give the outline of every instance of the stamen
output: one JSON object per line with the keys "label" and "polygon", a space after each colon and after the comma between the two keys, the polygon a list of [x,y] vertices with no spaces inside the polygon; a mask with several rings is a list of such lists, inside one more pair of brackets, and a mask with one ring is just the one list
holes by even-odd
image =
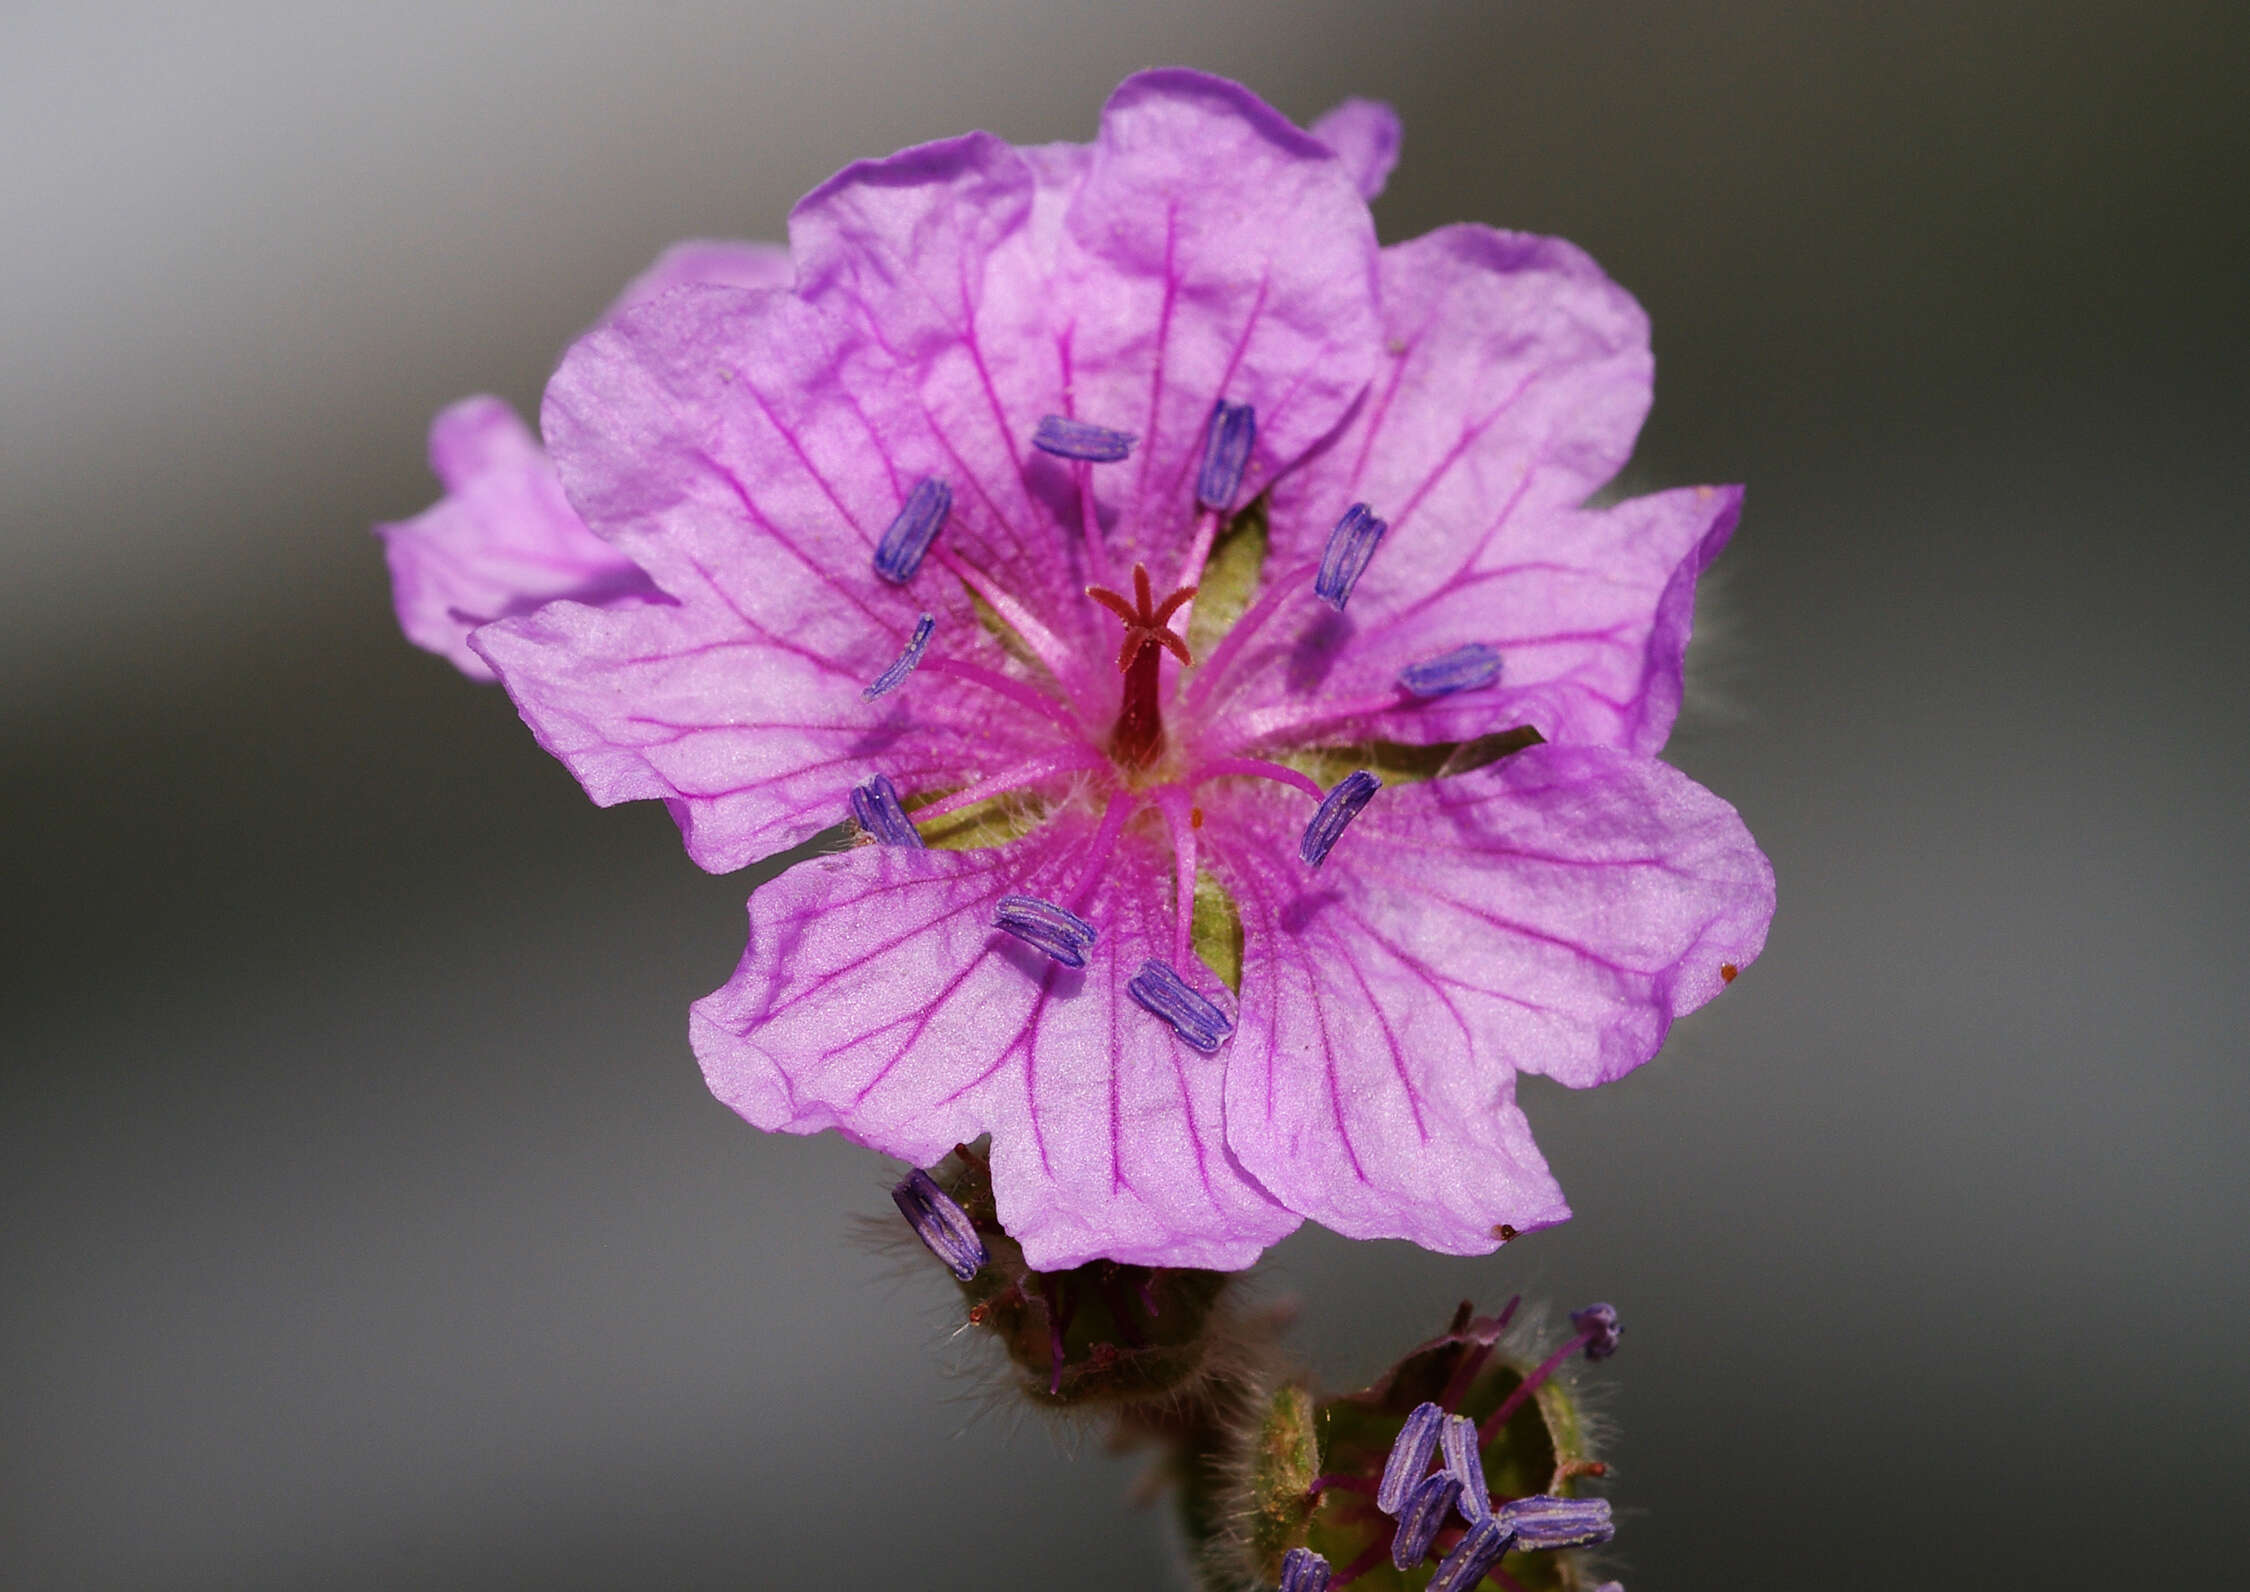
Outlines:
{"label": "stamen", "polygon": [[1472,642],[1407,667],[1398,675],[1401,687],[1417,697],[1432,698],[1484,687],[1498,681],[1502,671],[1502,656],[1496,649],[1484,643]]}
{"label": "stamen", "polygon": [[1616,1308],[1604,1301],[1570,1313],[1571,1324],[1585,1337],[1585,1357],[1590,1361],[1599,1361],[1610,1357],[1617,1349],[1622,1330]]}
{"label": "stamen", "polygon": [[1018,894],[1008,894],[997,903],[995,925],[1040,950],[1060,965],[1078,969],[1086,966],[1086,955],[1099,937],[1095,927],[1069,910],[1039,898]]}
{"label": "stamen", "polygon": [[1047,415],[1039,421],[1032,440],[1036,448],[1055,456],[1096,463],[1120,461],[1128,457],[1137,438],[1135,434],[1057,415]]}
{"label": "stamen", "polygon": [[1511,1532],[1490,1515],[1475,1522],[1443,1561],[1428,1583],[1427,1592],[1469,1592],[1484,1580],[1511,1545]]}
{"label": "stamen", "polygon": [[1409,1414],[1391,1448],[1376,1496],[1377,1506],[1386,1514],[1397,1515],[1407,1493],[1422,1477],[1432,1457],[1444,1419],[1444,1411],[1435,1403],[1423,1402]]}
{"label": "stamen", "polygon": [[1214,1054],[1231,1029],[1231,1022],[1223,1011],[1186,984],[1174,967],[1160,959],[1146,959],[1137,975],[1127,983],[1127,994],[1139,1005],[1168,1024],[1183,1042],[1202,1053]]}
{"label": "stamen", "polygon": [[1201,765],[1190,778],[1189,785],[1198,784],[1207,779],[1229,776],[1245,776],[1263,778],[1289,785],[1306,793],[1318,801],[1325,797],[1325,792],[1310,776],[1281,764],[1260,759],[1231,758],[1217,760]]}
{"label": "stamen", "polygon": [[1332,1573],[1329,1561],[1316,1551],[1300,1546],[1291,1549],[1283,1558],[1278,1592],[1328,1592]]}
{"label": "stamen", "polygon": [[989,1259],[986,1249],[966,1212],[923,1171],[916,1169],[893,1189],[892,1198],[919,1238],[962,1281],[971,1280]]}
{"label": "stamen", "polygon": [[925,849],[921,836],[904,811],[895,788],[887,776],[877,774],[864,784],[854,788],[851,794],[852,814],[860,828],[884,845]]}
{"label": "stamen", "polygon": [[1583,1347],[1589,1360],[1604,1359],[1615,1352],[1622,1331],[1615,1308],[1603,1302],[1572,1312],[1570,1321],[1577,1330],[1536,1367],[1482,1423],[1479,1436],[1487,1442],[1504,1426],[1511,1415],[1552,1375],[1571,1354]]}
{"label": "stamen", "polygon": [[1192,945],[1198,846],[1196,825],[1193,820],[1191,799],[1185,787],[1172,784],[1154,793],[1155,801],[1165,821],[1175,860],[1175,930],[1172,962],[1185,965]]}
{"label": "stamen", "polygon": [[1387,522],[1376,517],[1367,503],[1355,503],[1345,512],[1330,534],[1314,585],[1315,593],[1341,613],[1345,608],[1350,594],[1389,527]]}
{"label": "stamen", "polygon": [[920,662],[935,626],[935,617],[925,612],[919,615],[913,631],[900,656],[863,690],[863,699],[872,702],[896,688]]}
{"label": "stamen", "polygon": [[1483,1468],[1475,1421],[1468,1416],[1455,1414],[1447,1416],[1439,1438],[1445,1471],[1461,1483],[1460,1506],[1464,1520],[1473,1523],[1491,1513],[1490,1500]]}
{"label": "stamen", "polygon": [[1250,404],[1232,404],[1222,398],[1216,402],[1207,425],[1206,448],[1198,479],[1196,495],[1200,505],[1223,512],[1229,510],[1238,490],[1256,437],[1255,409]]}
{"label": "stamen", "polygon": [[1320,866],[1345,829],[1381,787],[1382,781],[1369,771],[1359,770],[1348,775],[1327,792],[1306,829],[1300,845],[1300,856],[1309,866]]}
{"label": "stamen", "polygon": [[1607,1498],[1567,1498],[1549,1494],[1511,1500],[1496,1511],[1493,1520],[1513,1534],[1517,1550],[1530,1551],[1588,1546],[1607,1542],[1616,1535]]}
{"label": "stamen", "polygon": [[1112,795],[1105,808],[1095,834],[1086,848],[1084,864],[1066,899],[1071,907],[1078,907],[1091,892],[1113,852],[1117,838],[1136,805],[1133,797],[1122,791]]}
{"label": "stamen", "polygon": [[1081,747],[1067,752],[1029,760],[1013,766],[928,805],[920,815],[925,819],[941,817],[997,795],[1029,785],[1056,774],[1098,768],[1104,760],[1099,753],[1090,748]]}
{"label": "stamen", "polygon": [[1457,1477],[1439,1471],[1423,1479],[1408,1496],[1400,1512],[1391,1550],[1392,1564],[1401,1571],[1413,1568],[1425,1558],[1436,1535],[1459,1498],[1462,1486]]}
{"label": "stamen", "polygon": [[882,578],[902,585],[914,576],[951,509],[951,493],[948,484],[935,478],[924,478],[915,486],[885,532],[874,555],[874,569]]}
{"label": "stamen", "polygon": [[1046,717],[1068,732],[1075,734],[1080,731],[1079,722],[1064,705],[1030,686],[978,666],[940,657],[927,659],[923,666],[931,672],[948,675],[981,686]]}

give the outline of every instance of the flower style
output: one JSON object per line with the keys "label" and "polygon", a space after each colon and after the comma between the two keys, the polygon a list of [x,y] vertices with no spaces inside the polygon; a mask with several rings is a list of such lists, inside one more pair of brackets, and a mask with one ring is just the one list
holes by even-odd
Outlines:
{"label": "flower style", "polygon": [[701,866],[734,870],[855,817],[861,844],[799,863],[754,892],[740,969],[692,1011],[692,1041],[715,1094],[762,1129],[839,1132],[921,1167],[987,1133],[1000,1220],[1042,1270],[1095,1259],[1235,1269],[1303,1221],[1470,1254],[1568,1215],[1514,1098],[1521,1070],[1584,1087],[1625,1074],[1759,952],[1773,904],[1771,872],[1732,809],[1655,759],[1677,710],[1695,579],[1735,528],[1739,490],[1695,488],[1585,509],[1625,460],[1650,398],[1647,324],[1634,302],[1565,242],[1460,225],[1381,250],[1367,210],[1399,146],[1388,110],[1354,101],[1304,132],[1234,84],[1175,69],[1129,79],[1090,144],[1017,148],[977,133],[847,167],[792,214],[788,276],[685,267],[626,301],[566,355],[541,415],[552,465],[487,407],[449,411],[432,446],[450,497],[389,537],[402,621],[414,639],[498,676],[536,736],[600,802],[665,800]]}

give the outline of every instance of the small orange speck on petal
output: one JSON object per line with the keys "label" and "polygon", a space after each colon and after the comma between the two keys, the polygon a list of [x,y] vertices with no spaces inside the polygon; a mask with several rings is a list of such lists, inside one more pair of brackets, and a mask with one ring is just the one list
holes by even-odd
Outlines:
{"label": "small orange speck on petal", "polygon": [[1492,1236],[1504,1243],[1515,1239],[1518,1235],[1518,1230],[1510,1224],[1501,1223],[1492,1228]]}
{"label": "small orange speck on petal", "polygon": [[1200,830],[1204,823],[1204,814],[1200,806],[1191,807],[1190,820],[1192,829]]}
{"label": "small orange speck on petal", "polygon": [[1722,982],[1726,984],[1730,984],[1738,977],[1739,969],[1734,963],[1723,963],[1719,969]]}

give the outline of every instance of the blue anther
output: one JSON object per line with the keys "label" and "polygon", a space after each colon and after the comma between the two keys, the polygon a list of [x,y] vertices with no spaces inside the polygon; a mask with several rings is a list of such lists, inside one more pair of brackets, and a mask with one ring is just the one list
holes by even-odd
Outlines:
{"label": "blue anther", "polygon": [[1405,668],[1399,675],[1399,684],[1416,697],[1432,698],[1484,687],[1498,681],[1502,671],[1502,658],[1498,650],[1484,643],[1471,642]]}
{"label": "blue anther", "polygon": [[895,788],[886,776],[878,774],[865,783],[854,788],[851,794],[852,814],[860,828],[884,845],[924,849],[924,841],[902,807]]}
{"label": "blue anther", "polygon": [[1035,897],[1011,893],[1001,898],[996,907],[995,924],[1065,966],[1079,968],[1086,966],[1086,954],[1098,937],[1094,926],[1063,907]]}
{"label": "blue anther", "polygon": [[1345,512],[1330,534],[1314,584],[1315,593],[1338,611],[1343,612],[1353,589],[1389,527],[1387,522],[1376,517],[1367,503],[1355,503]]}
{"label": "blue anther", "polygon": [[1381,780],[1369,771],[1359,770],[1348,775],[1328,791],[1319,804],[1303,835],[1300,846],[1300,858],[1312,867],[1321,865],[1345,829],[1381,787]]}
{"label": "blue anther", "polygon": [[1332,1573],[1329,1561],[1316,1551],[1300,1546],[1291,1549],[1283,1558],[1278,1592],[1328,1592]]}
{"label": "blue anther", "polygon": [[1459,1479],[1443,1471],[1426,1476],[1408,1495],[1399,1513],[1391,1550],[1393,1565],[1400,1570],[1412,1569],[1425,1558],[1436,1535],[1459,1498],[1461,1487]]}
{"label": "blue anther", "polygon": [[1444,1411],[1434,1402],[1423,1402],[1408,1415],[1390,1450],[1376,1496],[1377,1507],[1385,1513],[1396,1516],[1409,1492],[1422,1478],[1430,1463],[1444,1419]]}
{"label": "blue anther", "polygon": [[913,631],[900,656],[882,671],[870,685],[863,689],[863,699],[872,702],[897,687],[920,662],[935,626],[934,616],[923,612],[918,618]]}
{"label": "blue anther", "polygon": [[1198,478],[1196,497],[1201,506],[1223,512],[1230,509],[1240,486],[1256,436],[1256,418],[1252,404],[1234,404],[1222,399],[1216,402],[1208,422],[1205,452]]}
{"label": "blue anther", "polygon": [[1456,1414],[1447,1416],[1440,1436],[1444,1470],[1462,1483],[1459,1504],[1464,1520],[1473,1523],[1490,1513],[1490,1498],[1483,1469],[1477,1423],[1467,1416]]}
{"label": "blue anther", "polygon": [[1597,1303],[1571,1313],[1570,1319],[1574,1328],[1586,1335],[1585,1358],[1590,1361],[1604,1360],[1616,1352],[1622,1329],[1616,1309],[1608,1303]]}
{"label": "blue anther", "polygon": [[1511,1533],[1496,1517],[1488,1515],[1473,1524],[1444,1559],[1428,1583],[1427,1592],[1469,1592],[1480,1584],[1511,1545]]}
{"label": "blue anther", "polygon": [[876,572],[886,580],[902,585],[914,576],[951,509],[951,491],[945,482],[934,478],[920,480],[886,530],[872,559]]}
{"label": "blue anther", "polygon": [[1122,461],[1129,456],[1136,439],[1135,434],[1084,421],[1049,414],[1041,419],[1032,438],[1033,445],[1042,451],[1060,457],[1098,463]]}
{"label": "blue anther", "polygon": [[1530,1551],[1587,1546],[1607,1542],[1616,1534],[1607,1498],[1567,1498],[1549,1494],[1511,1500],[1494,1512],[1493,1519],[1514,1537],[1517,1550]]}
{"label": "blue anther", "polygon": [[920,1239],[962,1282],[972,1279],[988,1260],[986,1248],[965,1211],[923,1171],[916,1169],[895,1187],[891,1196]]}
{"label": "blue anther", "polygon": [[1222,1010],[1189,986],[1169,963],[1153,958],[1144,961],[1138,973],[1127,984],[1127,994],[1138,1004],[1167,1023],[1186,1044],[1205,1054],[1214,1053],[1231,1030],[1231,1022]]}

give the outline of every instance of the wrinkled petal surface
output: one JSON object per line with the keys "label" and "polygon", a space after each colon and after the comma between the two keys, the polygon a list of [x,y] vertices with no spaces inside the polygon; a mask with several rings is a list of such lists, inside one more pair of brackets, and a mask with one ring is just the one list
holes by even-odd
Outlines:
{"label": "wrinkled petal surface", "polygon": [[1568,1213],[1514,1101],[1514,1074],[1535,1071],[1577,1088],[1615,1079],[1653,1056],[1673,1019],[1708,1000],[1761,950],[1774,899],[1771,871],[1731,807],[1663,764],[1610,750],[1545,745],[1458,778],[1382,790],[1317,872],[1297,866],[1288,844],[1304,815],[1254,792],[1205,799],[1212,833],[1242,911],[1246,940],[1240,1026],[1228,1058],[1228,1142],[1250,1173],[1287,1206],[1352,1237],[1400,1236],[1447,1253],[1479,1253],[1496,1247],[1498,1223],[1529,1231]]}
{"label": "wrinkled petal surface", "polygon": [[[1383,257],[1386,363],[1345,433],[1277,488],[1269,578],[1282,581],[1317,557],[1342,507],[1364,500],[1392,525],[1340,617],[1304,602],[1276,619],[1209,690],[1238,733],[1310,733],[1326,711],[1345,710],[1352,733],[1427,744],[1528,722],[1552,739],[1654,752],[1676,717],[1695,578],[1731,535],[1739,514],[1739,489],[1697,487],[1587,512],[1579,506],[1623,464],[1648,406],[1651,365],[1641,310],[1578,250],[1560,241],[1460,225],[1391,249]],[[1497,646],[1505,659],[1501,686],[1432,702],[1412,702],[1395,689],[1401,669],[1471,641]]]}
{"label": "wrinkled petal surface", "polygon": [[860,691],[898,656],[922,610],[938,618],[929,658],[1006,665],[957,584],[923,581],[909,592],[872,577],[872,550],[912,486],[832,373],[849,334],[790,294],[687,287],[629,311],[573,348],[550,387],[543,421],[560,473],[590,525],[652,575],[672,601],[604,610],[563,603],[480,632],[475,641],[543,745],[569,765],[596,802],[666,799],[701,866],[722,872],[798,842],[842,819],[850,787],[881,771],[906,794],[968,783],[1056,742],[1056,725],[1010,700],[938,680],[931,660],[880,702],[864,703]]}
{"label": "wrinkled petal surface", "polygon": [[1355,97],[1344,100],[1316,120],[1309,129],[1312,136],[1334,150],[1352,176],[1362,197],[1371,202],[1381,194],[1399,158],[1403,136],[1397,113],[1388,104]]}
{"label": "wrinkled petal surface", "polygon": [[383,540],[400,627],[413,643],[447,658],[472,679],[491,680],[491,670],[468,646],[469,632],[495,619],[528,612],[559,597],[597,605],[648,594],[653,588],[636,564],[590,532],[567,501],[550,463],[524,424],[501,399],[478,395],[452,404],[434,419],[430,436],[430,461],[447,495],[414,519],[376,527]]}
{"label": "wrinkled petal surface", "polygon": [[866,847],[801,865],[753,894],[748,952],[732,981],[694,1008],[692,1036],[714,1093],[761,1129],[809,1133],[829,1129],[920,1166],[989,1131],[999,1216],[1037,1269],[1061,1269],[1101,1256],[1137,1263],[1239,1268],[1299,1223],[1241,1172],[1223,1142],[1223,1059],[1194,1054],[1128,1000],[1123,985],[1145,955],[1169,955],[1168,855],[1152,833],[1129,830],[1095,892],[1077,908],[1103,926],[1089,967],[1069,971],[991,925],[998,898],[1014,890],[1062,899],[1095,826],[1082,814],[1059,817],[1033,838],[985,851],[958,852]]}

